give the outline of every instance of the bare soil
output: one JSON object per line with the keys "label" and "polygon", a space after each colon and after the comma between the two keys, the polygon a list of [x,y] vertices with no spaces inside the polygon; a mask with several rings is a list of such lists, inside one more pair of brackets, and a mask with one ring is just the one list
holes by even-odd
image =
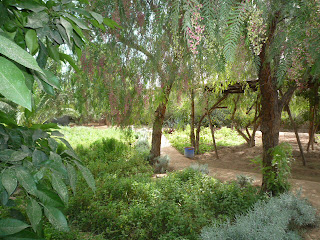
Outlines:
{"label": "bare soil", "polygon": [[[162,144],[161,153],[169,155],[171,160],[169,164],[169,170],[181,170],[193,164],[208,164],[209,174],[223,181],[235,180],[238,175],[242,174],[250,176],[255,179],[254,184],[261,185],[261,176],[260,171],[257,165],[253,164],[251,160],[262,155],[262,148],[261,133],[258,131],[256,138],[256,147],[249,148],[245,145],[230,147],[223,147],[218,149],[219,160],[216,156],[214,152],[207,153],[195,156],[193,160],[185,157],[169,144],[168,140],[164,137],[162,140]],[[310,150],[307,154],[306,150],[308,141],[308,133],[302,133],[299,134],[303,147],[307,165],[303,166],[301,157],[296,138],[293,132],[280,132],[280,142],[286,142],[291,144],[293,151],[294,160],[291,167],[292,175],[290,181],[293,187],[293,191],[297,191],[301,190],[302,196],[307,198],[318,211],[320,211],[320,144],[314,144],[314,150]],[[309,230],[304,236],[304,239],[320,240],[320,228]]]}

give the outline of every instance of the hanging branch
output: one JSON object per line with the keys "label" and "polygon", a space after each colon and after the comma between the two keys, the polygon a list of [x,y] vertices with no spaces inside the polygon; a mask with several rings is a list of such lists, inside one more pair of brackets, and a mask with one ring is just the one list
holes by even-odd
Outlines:
{"label": "hanging branch", "polygon": [[[207,114],[207,112],[203,114],[200,119],[198,123],[196,134],[196,141],[195,148],[197,155],[199,152],[199,145],[200,137],[200,133],[202,122],[205,117]],[[224,93],[224,95],[209,109],[209,113],[210,115],[212,111],[218,107],[221,102],[227,98],[229,93]]]}
{"label": "hanging branch", "polygon": [[210,115],[212,113],[209,113],[208,106],[208,98],[207,100],[207,115],[209,123],[209,126],[211,131],[213,144],[215,152],[217,159],[219,159],[217,148],[214,134],[215,131],[212,123]]}
{"label": "hanging branch", "polygon": [[297,127],[295,123],[291,114],[291,112],[288,104],[287,106],[286,104],[285,109],[287,112],[289,116],[289,118],[294,129],[294,130],[296,137],[297,141],[300,151],[302,159],[303,166],[306,166],[306,162],[303,150],[299,136]]}

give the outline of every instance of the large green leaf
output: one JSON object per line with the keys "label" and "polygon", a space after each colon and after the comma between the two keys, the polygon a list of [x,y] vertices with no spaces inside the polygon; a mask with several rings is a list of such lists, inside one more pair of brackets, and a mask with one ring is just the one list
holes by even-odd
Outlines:
{"label": "large green leaf", "polygon": [[9,196],[14,192],[17,186],[17,179],[15,173],[16,172],[12,169],[5,169],[2,173],[1,181],[2,179],[2,184],[8,193]]}
{"label": "large green leaf", "polygon": [[38,167],[46,161],[48,160],[48,156],[42,151],[37,149],[35,149],[32,155],[32,163],[36,166]]}
{"label": "large green leaf", "polygon": [[15,151],[11,149],[7,149],[0,151],[0,161],[6,162],[10,160],[11,156]]}
{"label": "large green leaf", "polygon": [[66,150],[62,153],[64,153],[73,158],[79,160],[79,158],[76,154],[72,149],[73,148],[71,148]]}
{"label": "large green leaf", "polygon": [[84,42],[79,35],[75,32],[74,31],[73,38],[73,39],[77,46],[81,49],[82,49],[85,43]]}
{"label": "large green leaf", "polygon": [[46,9],[46,7],[32,0],[27,0],[29,1],[22,1],[18,3],[13,4],[13,6],[15,6],[19,8],[24,9],[30,10],[34,12],[39,12],[45,9]]}
{"label": "large green leaf", "polygon": [[118,23],[113,20],[109,18],[104,18],[104,21],[103,21],[105,25],[106,25],[111,28],[116,28],[114,27],[121,28],[122,28]]}
{"label": "large green leaf", "polygon": [[55,95],[54,88],[46,82],[42,80],[37,77],[34,78],[37,80],[37,81],[42,90],[48,94],[53,96]]}
{"label": "large green leaf", "polygon": [[9,196],[6,190],[2,190],[0,193],[0,203],[4,206],[6,206],[9,200]]}
{"label": "large green leaf", "polygon": [[69,42],[71,37],[72,36],[73,28],[70,22],[65,19],[66,18],[60,17],[60,22],[63,27],[64,27],[68,37]]}
{"label": "large green leaf", "polygon": [[90,13],[92,16],[93,17],[97,20],[99,24],[102,24],[104,20],[103,16],[102,15],[92,11],[90,11]]}
{"label": "large green leaf", "polygon": [[36,129],[33,134],[32,136],[32,140],[35,141],[41,138],[48,138],[49,136],[49,134],[44,131],[43,131],[40,129]]}
{"label": "large green leaf", "polygon": [[29,229],[25,229],[20,232],[9,236],[4,237],[3,240],[46,240],[42,238],[40,238],[32,231],[27,230]]}
{"label": "large green leaf", "polygon": [[57,163],[62,164],[63,164],[62,161],[62,159],[60,155],[56,153],[52,152],[50,152],[50,156],[49,159]]}
{"label": "large green leaf", "polygon": [[69,205],[68,204],[69,199],[68,190],[65,184],[61,178],[55,174],[52,174],[51,177],[51,181],[53,189],[57,192],[60,197],[65,204],[65,205]]}
{"label": "large green leaf", "polygon": [[10,218],[5,218],[7,219],[1,219],[0,222],[0,237],[1,237],[17,233],[23,230],[24,229],[29,227],[29,225],[19,220]]}
{"label": "large green leaf", "polygon": [[49,221],[54,227],[60,231],[64,231],[65,232],[69,231],[67,221],[64,215],[59,209],[49,206],[44,206],[45,214],[47,217]]}
{"label": "large green leaf", "polygon": [[59,196],[55,193],[51,191],[44,189],[40,189],[42,190],[37,190],[37,196],[42,203],[46,205],[49,205],[55,207],[62,208],[64,207],[64,203],[61,200]]}
{"label": "large green leaf", "polygon": [[26,210],[28,217],[32,225],[32,229],[33,228],[35,232],[37,228],[37,227],[41,220],[42,216],[42,209],[40,205],[39,205],[37,201],[32,198],[29,199],[28,204]]}
{"label": "large green leaf", "polygon": [[30,29],[26,32],[25,37],[26,44],[31,54],[34,55],[36,54],[39,48],[38,40],[36,31],[32,29]]}
{"label": "large green leaf", "polygon": [[[49,138],[48,141],[49,146],[52,151],[55,152],[56,152],[57,149],[59,144],[58,144],[56,140],[52,138]],[[51,156],[51,153],[50,154]]]}
{"label": "large green leaf", "polygon": [[80,19],[79,19],[75,17],[70,14],[66,13],[63,13],[65,14],[63,15],[71,20],[82,29],[89,30],[89,29],[85,23],[85,22]]}
{"label": "large green leaf", "polygon": [[68,177],[70,184],[71,187],[74,194],[76,194],[76,189],[77,175],[76,171],[73,165],[72,165],[68,163],[67,166]]}
{"label": "large green leaf", "polygon": [[74,61],[71,56],[63,53],[60,53],[60,59],[64,61],[64,62],[66,61],[75,69],[73,70],[80,71],[80,69],[79,68]]}
{"label": "large green leaf", "polygon": [[11,127],[16,127],[17,125],[16,120],[13,118],[12,118],[5,113],[1,111],[0,112],[0,123],[3,123]]}
{"label": "large green leaf", "polygon": [[[22,106],[31,110],[32,106],[31,105],[31,92],[26,85],[24,76],[20,69],[13,63],[4,57],[0,57],[0,93],[8,99]],[[1,42],[0,44],[0,53],[1,51]],[[0,38],[1,40],[1,35]]]}
{"label": "large green leaf", "polygon": [[20,47],[17,44],[0,34],[0,53],[11,59],[16,62],[28,68],[32,69],[41,73],[44,73],[38,65],[35,59],[30,54]]}
{"label": "large green leaf", "polygon": [[10,149],[5,149],[7,150],[0,151],[0,161],[7,162],[15,162],[20,161],[29,156],[29,154],[23,151],[17,151]]}
{"label": "large green leaf", "polygon": [[47,62],[48,54],[47,48],[45,46],[41,41],[39,41],[40,45],[40,49],[36,60],[41,69],[45,68]]}
{"label": "large green leaf", "polygon": [[65,29],[62,25],[58,24],[56,25],[58,30],[59,31],[57,31],[62,38],[65,43],[69,46],[71,46],[70,43],[69,38],[68,40],[68,36]]}
{"label": "large green leaf", "polygon": [[89,170],[89,169],[85,167],[76,161],[75,162],[76,164],[86,181],[90,188],[95,192],[96,190],[95,182],[94,178],[92,174]]}
{"label": "large green leaf", "polygon": [[11,162],[17,162],[22,160],[29,156],[29,153],[27,153],[23,151],[14,151],[9,160]]}
{"label": "large green leaf", "polygon": [[61,86],[60,81],[51,71],[47,70],[43,70],[45,74],[46,75],[42,77],[42,81],[43,80],[49,84],[50,85],[58,89],[60,89]]}
{"label": "large green leaf", "polygon": [[56,61],[58,62],[60,60],[59,55],[59,53],[58,46],[54,46],[50,44],[47,43],[48,47],[48,52],[50,57]]}
{"label": "large green leaf", "polygon": [[34,29],[41,28],[47,25],[49,21],[49,16],[46,12],[42,11],[44,12],[34,13],[29,15],[28,17],[28,21],[26,25],[26,27],[29,27]]}
{"label": "large green leaf", "polygon": [[15,168],[16,174],[17,177],[19,182],[25,190],[29,193],[33,195],[36,195],[37,188],[34,180],[32,176],[28,170],[24,167],[20,166]]}

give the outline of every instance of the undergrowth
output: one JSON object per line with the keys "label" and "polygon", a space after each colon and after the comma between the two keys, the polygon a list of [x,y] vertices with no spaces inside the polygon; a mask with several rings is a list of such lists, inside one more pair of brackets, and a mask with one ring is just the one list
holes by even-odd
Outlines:
{"label": "undergrowth", "polygon": [[[227,146],[232,146],[241,145],[247,142],[235,131],[231,129],[226,127],[222,127],[222,128],[215,131],[216,144],[218,147]],[[166,136],[169,140],[173,147],[175,147],[180,153],[184,154],[184,147],[190,146],[190,127],[189,125],[183,130],[176,130],[170,134],[166,134]],[[207,152],[214,151],[212,141],[212,137],[211,133],[210,128],[206,127],[202,127],[201,130],[200,135],[199,150],[201,154]]]}
{"label": "undergrowth", "polygon": [[[171,173],[166,177],[158,179],[152,178],[154,170],[149,164],[147,158],[149,147],[147,139],[139,139],[133,144],[121,137],[121,132],[118,138],[109,138],[105,134],[103,138],[77,147],[76,151],[95,176],[97,189],[94,195],[89,191],[84,183],[80,182],[76,195],[71,198],[69,207],[67,211],[68,219],[71,224],[71,233],[60,233],[49,227],[46,228],[46,239],[58,240],[107,239],[144,239],[148,240],[157,239],[198,239],[202,228],[209,225],[219,225],[229,221],[234,221],[235,217],[248,211],[257,201],[267,199],[267,195],[260,195],[258,188],[253,186],[249,183],[241,186],[236,181],[225,184],[201,172],[204,168],[195,167]],[[76,130],[71,135],[76,137]],[[118,135],[113,133],[112,137]]]}

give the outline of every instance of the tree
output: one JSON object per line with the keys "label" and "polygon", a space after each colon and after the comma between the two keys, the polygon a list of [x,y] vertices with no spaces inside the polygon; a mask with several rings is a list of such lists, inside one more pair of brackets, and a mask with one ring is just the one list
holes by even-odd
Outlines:
{"label": "tree", "polygon": [[[179,14],[179,11],[174,13],[173,5],[178,1],[130,1],[124,0],[122,1],[111,1],[106,7],[104,1],[95,1],[95,9],[99,10],[101,14],[107,14],[121,25],[123,29],[111,31],[109,35],[105,34],[107,40],[111,38],[135,52],[135,54],[143,55],[147,59],[151,66],[152,75],[142,77],[148,81],[149,86],[154,89],[155,96],[153,98],[157,105],[154,114],[152,137],[152,147],[151,151],[152,159],[160,155],[160,147],[161,143],[162,127],[170,94],[175,84],[180,80],[182,81],[183,72],[185,68],[184,62],[190,54],[184,47],[186,43],[181,36],[182,23],[176,22],[172,22],[171,18],[172,14]],[[177,28],[172,27],[177,23]]]}
{"label": "tree", "polygon": [[[252,59],[256,62],[256,66],[259,82],[261,94],[261,129],[263,136],[263,168],[265,169],[263,177],[262,190],[273,192],[268,183],[269,176],[273,174],[277,174],[277,170],[276,166],[272,166],[272,149],[278,145],[279,139],[280,118],[283,107],[287,104],[295,90],[296,86],[288,74],[289,70],[295,67],[293,64],[294,50],[308,38],[307,29],[311,32],[319,31],[319,25],[310,23],[319,22],[319,3],[316,1],[254,1],[219,1],[205,0],[201,2],[203,6],[202,16],[206,19],[206,28],[209,32],[208,37],[212,40],[218,39],[219,35],[225,39],[224,46],[224,54],[229,62],[234,62],[235,53],[238,48],[241,38],[245,37],[245,46],[250,50]],[[314,66],[318,66],[319,62],[319,49],[317,48],[314,54]],[[282,97],[279,96],[278,91],[280,87],[287,90]],[[312,46],[319,42],[313,34]]]}

